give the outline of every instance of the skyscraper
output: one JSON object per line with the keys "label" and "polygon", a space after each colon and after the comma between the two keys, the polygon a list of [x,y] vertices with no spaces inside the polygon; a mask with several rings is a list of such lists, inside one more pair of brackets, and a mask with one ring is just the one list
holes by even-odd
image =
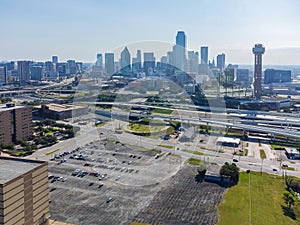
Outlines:
{"label": "skyscraper", "polygon": [[0,66],[0,85],[5,85],[7,82],[7,68],[4,66]]}
{"label": "skyscraper", "polygon": [[154,69],[155,67],[155,60],[154,53],[152,52],[145,52],[144,55],[144,61],[143,65],[144,73],[145,71],[147,75],[149,75],[149,71]]}
{"label": "skyscraper", "polygon": [[58,56],[52,56],[52,63],[57,64],[58,62]]}
{"label": "skyscraper", "polygon": [[129,51],[127,47],[125,47],[123,51],[121,53],[121,62],[120,60],[121,67],[121,71],[124,72],[129,72],[131,69],[130,59],[130,55]]}
{"label": "skyscraper", "polygon": [[19,79],[20,84],[24,84],[24,83],[29,81],[30,79],[29,61],[18,61],[17,63],[18,67],[17,72]]}
{"label": "skyscraper", "polygon": [[223,53],[218,55],[217,56],[217,66],[221,71],[222,72],[224,71],[225,67],[225,54]]}
{"label": "skyscraper", "polygon": [[252,51],[255,57],[254,64],[254,97],[255,99],[259,99],[261,98],[262,90],[261,83],[262,85],[262,55],[263,55],[265,51],[265,47],[261,44],[255,44],[255,45],[252,49]]}
{"label": "skyscraper", "polygon": [[34,65],[31,68],[31,79],[34,80],[40,81],[42,79],[43,73],[43,67],[40,65],[36,65],[38,64]]}
{"label": "skyscraper", "polygon": [[179,30],[176,36],[176,44],[173,48],[173,51],[175,60],[175,64],[174,66],[179,69],[183,71],[185,69],[186,57],[186,36],[184,32]]}
{"label": "skyscraper", "polygon": [[132,61],[132,69],[135,73],[136,72],[141,70],[141,51],[139,50],[137,50],[136,58],[133,58]]}
{"label": "skyscraper", "polygon": [[178,31],[176,37],[176,45],[178,45],[184,48],[185,50],[186,46],[186,36],[184,32],[185,31]]}
{"label": "skyscraper", "polygon": [[114,68],[114,53],[105,53],[105,70],[106,74],[110,76],[113,75],[114,71],[115,71]]}
{"label": "skyscraper", "polygon": [[200,53],[201,51],[201,60],[200,64],[208,64],[208,47],[206,46],[201,46]]}
{"label": "skyscraper", "polygon": [[101,67],[103,67],[103,58],[101,53],[98,53],[97,56],[96,62],[96,66]]}

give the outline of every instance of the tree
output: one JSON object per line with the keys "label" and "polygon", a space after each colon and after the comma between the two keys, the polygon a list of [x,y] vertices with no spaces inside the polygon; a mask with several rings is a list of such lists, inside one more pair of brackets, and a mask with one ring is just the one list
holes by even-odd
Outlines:
{"label": "tree", "polygon": [[201,161],[199,164],[197,171],[198,171],[198,175],[201,180],[203,180],[206,172],[207,170],[207,168],[204,162]]}
{"label": "tree", "polygon": [[295,203],[298,199],[298,197],[296,193],[294,191],[290,190],[291,191],[284,191],[283,194],[283,198],[289,210],[290,208],[291,210],[291,208]]}
{"label": "tree", "polygon": [[239,169],[236,165],[235,163],[229,164],[228,162],[224,162],[226,163],[221,167],[220,171],[220,175],[223,176],[229,176],[231,181],[233,184],[237,184],[239,180]]}

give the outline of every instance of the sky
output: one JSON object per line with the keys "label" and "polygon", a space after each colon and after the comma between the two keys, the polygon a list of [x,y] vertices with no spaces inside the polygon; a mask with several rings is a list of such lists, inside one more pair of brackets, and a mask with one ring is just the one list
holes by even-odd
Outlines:
{"label": "sky", "polygon": [[[262,43],[266,48],[264,59],[264,64],[300,65],[300,1],[296,0],[189,0],[182,1],[174,0],[48,0],[0,0],[0,60],[20,60],[25,59],[39,61],[50,60],[52,55],[58,55],[61,62],[70,59],[86,62],[94,62],[97,53],[112,52],[116,49],[144,42],[146,46],[151,41],[162,42],[171,47],[174,43],[177,31],[183,30],[187,36],[187,50],[199,51],[200,46],[209,46],[209,60],[221,53],[226,53],[226,63],[241,64],[253,64],[253,56],[251,50],[255,43]],[[164,54],[156,52],[157,59]]]}

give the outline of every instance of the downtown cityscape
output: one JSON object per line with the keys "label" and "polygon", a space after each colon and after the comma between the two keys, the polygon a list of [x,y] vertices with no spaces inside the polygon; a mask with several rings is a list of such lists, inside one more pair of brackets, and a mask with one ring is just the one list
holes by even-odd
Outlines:
{"label": "downtown cityscape", "polygon": [[[292,0],[260,3],[234,0],[210,2],[189,0],[189,4],[153,1],[158,7],[154,10],[146,3],[106,3],[75,1],[38,3],[32,0],[26,4],[16,0],[12,2],[4,0],[0,5],[0,16],[9,26],[8,32],[0,38],[0,145],[0,224],[49,225],[119,225],[188,225],[205,224],[232,225],[236,224],[281,225],[300,224],[300,70],[298,34],[296,9],[299,4]],[[189,9],[182,15],[182,8]],[[277,31],[271,24],[277,23]],[[19,30],[14,28],[16,24],[20,24]]]}

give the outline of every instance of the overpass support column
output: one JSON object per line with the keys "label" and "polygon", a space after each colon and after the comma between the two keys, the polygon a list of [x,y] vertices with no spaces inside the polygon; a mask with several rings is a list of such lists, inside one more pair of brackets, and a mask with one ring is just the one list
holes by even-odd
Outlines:
{"label": "overpass support column", "polygon": [[206,126],[206,133],[208,133],[208,127],[209,123],[207,121]]}
{"label": "overpass support column", "polygon": [[227,135],[230,127],[228,126],[226,126],[226,135]]}

